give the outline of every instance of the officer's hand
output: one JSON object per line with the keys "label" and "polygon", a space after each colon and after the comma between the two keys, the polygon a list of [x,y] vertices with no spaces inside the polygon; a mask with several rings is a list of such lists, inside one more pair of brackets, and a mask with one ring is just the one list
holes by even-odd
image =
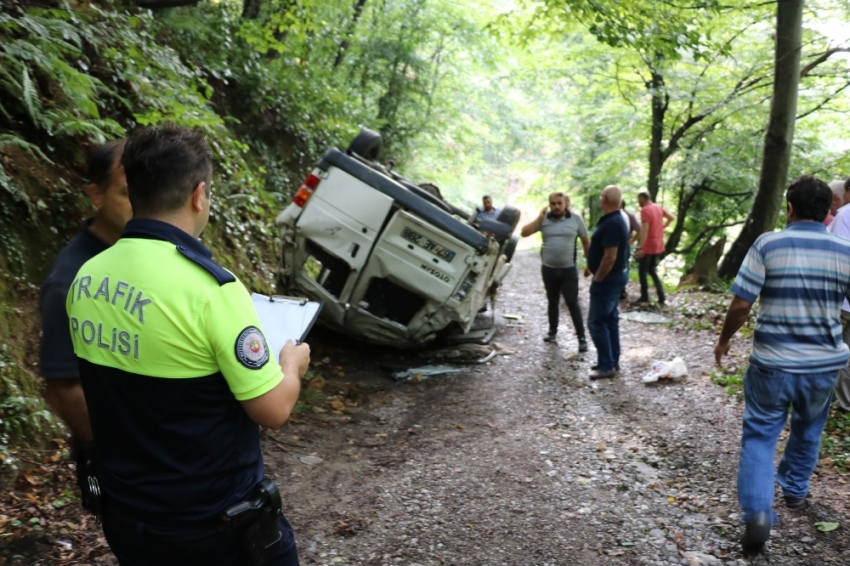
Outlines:
{"label": "officer's hand", "polygon": [[539,214],[539,219],[542,220],[544,219],[549,211],[549,209],[548,207],[544,207],[541,211],[540,216]]}
{"label": "officer's hand", "polygon": [[584,272],[584,277],[588,277],[592,275],[594,275],[593,274],[589,268],[590,267],[585,267]]}
{"label": "officer's hand", "polygon": [[292,340],[288,340],[279,355],[279,362],[282,368],[286,366],[295,368],[300,378],[303,378],[308,368],[310,360],[310,348],[308,344],[304,343],[296,345]]}

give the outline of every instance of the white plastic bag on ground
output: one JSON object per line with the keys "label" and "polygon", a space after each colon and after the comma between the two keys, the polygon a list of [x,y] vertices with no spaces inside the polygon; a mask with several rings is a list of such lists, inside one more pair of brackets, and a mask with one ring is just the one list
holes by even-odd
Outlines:
{"label": "white plastic bag on ground", "polygon": [[652,364],[650,372],[643,376],[642,381],[645,383],[653,383],[663,379],[670,379],[676,381],[683,379],[687,376],[687,369],[685,364],[681,357],[677,357],[670,361],[657,361]]}

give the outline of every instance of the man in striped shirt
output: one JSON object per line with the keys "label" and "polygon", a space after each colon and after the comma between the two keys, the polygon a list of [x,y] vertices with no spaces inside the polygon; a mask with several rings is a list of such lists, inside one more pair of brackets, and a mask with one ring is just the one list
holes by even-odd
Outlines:
{"label": "man in striped shirt", "polygon": [[[774,475],[782,489],[786,506],[792,508],[804,506],[809,488],[809,478],[817,462],[820,440],[838,373],[848,363],[848,346],[842,341],[841,306],[850,289],[850,242],[828,233],[823,224],[832,202],[832,192],[827,184],[811,176],[803,176],[793,182],[787,192],[787,227],[783,231],[761,235],[749,251],[732,288],[734,294],[715,351],[718,364],[729,351],[731,338],[746,321],[755,300],[760,300],[748,370],[744,378],[745,405],[741,451],[738,472],[738,495],[746,528],[742,541],[745,553],[760,552],[777,517],[771,509],[774,491]],[[775,470],[773,460],[778,438],[786,423],[789,405],[793,407],[790,432],[779,468]]]}

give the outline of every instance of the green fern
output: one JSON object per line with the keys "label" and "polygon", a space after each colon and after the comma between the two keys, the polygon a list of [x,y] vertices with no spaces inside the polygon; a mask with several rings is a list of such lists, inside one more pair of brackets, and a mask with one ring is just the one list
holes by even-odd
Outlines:
{"label": "green fern", "polygon": [[41,103],[31,80],[27,69],[23,69],[22,74],[22,96],[24,104],[33,122],[37,125],[44,126],[41,111]]}
{"label": "green fern", "polygon": [[16,147],[25,150],[35,157],[40,158],[52,164],[53,163],[42,151],[38,146],[28,142],[16,134],[0,134],[0,148],[7,147]]}

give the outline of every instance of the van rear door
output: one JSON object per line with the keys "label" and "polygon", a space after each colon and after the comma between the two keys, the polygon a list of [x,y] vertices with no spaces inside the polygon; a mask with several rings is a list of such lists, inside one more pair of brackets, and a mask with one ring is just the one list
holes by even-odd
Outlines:
{"label": "van rear door", "polygon": [[305,206],[296,225],[304,238],[307,251],[324,267],[335,266],[336,275],[334,280],[320,282],[326,291],[341,303],[347,302],[357,276],[367,261],[381,229],[393,205],[393,200],[359,180],[336,168],[331,167]]}

